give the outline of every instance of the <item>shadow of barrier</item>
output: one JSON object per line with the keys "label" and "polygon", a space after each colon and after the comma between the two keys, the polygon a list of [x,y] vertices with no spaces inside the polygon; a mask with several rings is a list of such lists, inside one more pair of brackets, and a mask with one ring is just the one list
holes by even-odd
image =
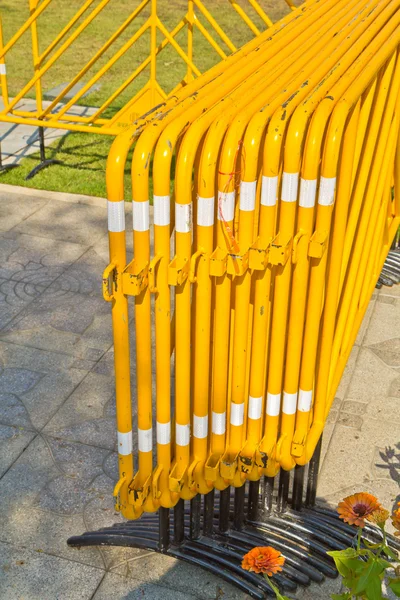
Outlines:
{"label": "shadow of barrier", "polygon": [[[44,153],[43,126],[74,131],[116,135],[153,107],[163,103],[200,74],[202,69],[197,64],[205,52],[214,51],[216,60],[224,59],[238,48],[235,36],[242,45],[243,38],[257,36],[273,23],[257,0],[225,0],[217,6],[226,14],[231,14],[229,26],[220,24],[215,16],[215,3],[205,0],[183,0],[177,8],[178,21],[170,30],[160,16],[161,3],[156,0],[142,0],[134,10],[126,7],[121,24],[107,37],[98,30],[94,39],[91,33],[101,19],[109,18],[118,21],[118,16],[112,12],[115,0],[85,0],[76,12],[72,8],[67,23],[57,26],[56,0],[29,0],[29,17],[8,41],[4,44],[0,10],[0,90],[4,105],[0,113],[0,121],[37,126],[40,130],[41,163],[28,178],[55,161],[46,161]],[[13,85],[13,74],[20,78],[20,73],[13,61],[14,73],[7,67],[8,59],[17,45],[22,43],[32,57],[32,76],[11,99],[8,86]],[[89,93],[105,81],[110,94],[93,113],[87,116],[74,114],[70,110]],[[165,65],[160,68],[159,55],[166,47],[173,48],[182,67],[175,79],[171,72],[168,83],[169,89],[165,90],[159,83],[160,71],[166,71]],[[65,59],[77,69],[68,69],[70,80],[68,84],[59,86],[52,101],[44,102],[43,84],[50,77],[59,82],[57,72]],[[81,47],[98,47],[90,57],[85,56],[84,65],[70,56]],[[46,39],[49,22],[56,33],[44,49],[40,43],[41,26],[46,22]],[[19,104],[29,93],[34,95],[36,107],[33,111],[20,110]],[[295,8],[291,0],[279,0],[281,13]],[[131,96],[128,100],[126,95],[131,89]],[[31,43],[26,38],[30,33]]]}
{"label": "shadow of barrier", "polygon": [[[116,507],[130,522],[69,539],[70,545],[115,544],[150,548],[198,564],[230,580],[257,599],[269,594],[261,579],[240,569],[240,559],[251,546],[273,544],[286,556],[285,568],[276,581],[286,591],[336,574],[325,550],[350,546],[355,533],[331,512],[315,506],[321,438],[334,395],[400,220],[399,122],[400,112],[400,0],[311,0],[209,71],[181,89],[116,138],[108,158],[107,173],[110,262],[103,275],[104,298],[111,303],[114,338],[119,468],[120,478],[115,489]],[[123,180],[128,151],[134,145],[132,172],[134,256],[127,259]],[[131,372],[129,316],[131,296],[134,300],[134,354],[137,422],[132,423]],[[377,540],[380,532],[371,526],[365,528],[365,540]],[[138,449],[135,469],[131,436],[137,437]],[[150,170],[154,187],[150,195]]]}

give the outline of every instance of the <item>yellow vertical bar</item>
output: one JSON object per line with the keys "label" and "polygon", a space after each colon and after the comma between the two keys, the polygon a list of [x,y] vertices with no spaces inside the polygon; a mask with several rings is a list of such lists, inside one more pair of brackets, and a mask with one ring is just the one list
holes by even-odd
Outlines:
{"label": "yellow vertical bar", "polygon": [[129,487],[133,478],[132,429],[132,419],[130,373],[129,326],[128,303],[122,288],[122,274],[126,266],[126,249],[124,199],[123,176],[124,165],[129,147],[120,143],[120,139],[124,140],[124,135],[113,142],[107,162],[106,177],[108,204],[108,222],[110,263],[115,266],[112,307],[112,318],[114,349],[114,359],[116,384],[116,411],[118,442],[119,473],[120,478],[115,491],[117,498],[116,508],[127,518],[133,519],[139,517],[142,511],[135,509],[129,502]]}
{"label": "yellow vertical bar", "polygon": [[152,92],[152,105],[154,106],[156,102],[155,90],[156,90],[157,75],[156,70],[157,52],[157,0],[151,0],[151,13],[150,20],[151,24],[150,31],[151,38],[150,43],[151,44],[150,51],[151,56],[150,71],[150,84]]}
{"label": "yellow vertical bar", "polygon": [[[187,15],[188,27],[187,50],[187,55],[190,61],[193,62],[193,39],[194,17],[194,0],[188,0],[188,10]],[[193,80],[193,72],[189,63],[188,65],[186,79],[187,83]]]}
{"label": "yellow vertical bar", "polygon": [[0,81],[1,93],[4,103],[4,107],[6,110],[9,102],[8,92],[6,71],[5,56],[2,55],[2,51],[4,47],[3,38],[3,32],[1,14],[0,17]]}
{"label": "yellow vertical bar", "polygon": [[[36,76],[40,70],[40,58],[38,36],[37,19],[33,20],[31,25],[32,47],[32,53],[34,72]],[[42,112],[42,86],[40,76],[35,83],[36,103],[36,108],[38,112]],[[29,6],[31,16],[35,11],[40,0],[29,0]]]}

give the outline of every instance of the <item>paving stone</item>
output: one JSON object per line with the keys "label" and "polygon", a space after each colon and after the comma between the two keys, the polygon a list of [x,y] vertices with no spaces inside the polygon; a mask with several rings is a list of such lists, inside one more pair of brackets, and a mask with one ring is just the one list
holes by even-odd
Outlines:
{"label": "paving stone", "polygon": [[394,367],[400,367],[400,337],[386,340],[378,344],[370,345],[369,347],[383,362],[389,366]]}
{"label": "paving stone", "polygon": [[73,368],[74,358],[66,354],[59,354],[8,343],[0,343],[0,398],[2,405],[2,410],[0,414],[0,422],[29,429],[40,429],[47,423],[88,372]]}
{"label": "paving stone", "polygon": [[[17,202],[15,195],[6,195],[0,192],[0,231],[7,231],[23,222],[37,211],[43,207],[45,207],[48,201],[37,198],[20,197]],[[22,201],[21,198],[25,198]]]}
{"label": "paving stone", "polygon": [[377,494],[383,505],[390,508],[398,495],[399,491],[397,482],[386,477],[383,467],[381,475],[377,470],[377,450],[389,446],[394,447],[398,442],[398,423],[365,418],[360,431],[341,425],[337,424],[322,466],[318,489],[318,495],[335,504],[351,493],[359,491],[365,491]]}
{"label": "paving stone", "polygon": [[367,309],[360,327],[355,341],[355,345],[361,345],[364,343],[367,330],[368,330],[370,322],[373,317],[375,310],[376,301],[377,297],[373,296],[370,301],[368,305]]}
{"label": "paving stone", "polygon": [[[0,277],[6,279],[27,283],[37,286],[47,287],[67,268],[85,252],[86,246],[74,243],[62,242],[48,238],[31,236],[24,234],[16,234],[11,238],[2,234],[0,238]],[[0,203],[2,195],[0,191]]]}
{"label": "paving stone", "polygon": [[57,240],[82,244],[91,245],[102,236],[107,229],[106,213],[102,208],[81,204],[68,204],[64,202],[53,201],[46,204],[33,213],[31,217],[26,219],[18,224],[15,229],[18,232]]}
{"label": "paving stone", "polygon": [[367,405],[366,410],[366,414],[371,417],[380,421],[384,422],[389,421],[400,425],[400,421],[399,398],[389,396],[383,397],[378,396],[371,402]]}
{"label": "paving stone", "polygon": [[202,596],[196,596],[186,593],[182,593],[170,588],[165,587],[161,585],[147,584],[127,579],[112,573],[107,573],[92,600],[108,600],[111,598],[124,598],[124,600],[143,600],[147,599],[156,600],[193,600],[196,598],[202,598]]}
{"label": "paving stone", "polygon": [[1,600],[20,600],[24,598],[31,600],[88,600],[92,597],[104,574],[102,570],[47,554],[30,550],[0,542]]}
{"label": "paving stone", "polygon": [[35,436],[35,432],[26,431],[16,427],[11,427],[3,425],[0,425],[0,479],[18,457],[26,448]]}
{"label": "paving stone", "polygon": [[26,307],[29,305],[33,298],[41,293],[45,289],[28,283],[11,281],[7,279],[0,278],[0,330],[4,328],[7,324]]}
{"label": "paving stone", "polygon": [[46,350],[68,353],[81,358],[97,361],[111,345],[112,337],[110,307],[101,296],[93,296],[86,294],[81,294],[71,291],[60,290],[58,285],[54,284],[39,297],[34,304],[30,304],[25,310],[21,311],[13,321],[4,327],[1,336],[5,340]]}
{"label": "paving stone", "polygon": [[397,374],[395,370],[387,366],[369,348],[361,347],[359,353],[357,363],[354,369],[353,375],[347,391],[347,396],[355,400],[360,400],[365,402],[369,402],[374,399],[388,395],[392,383],[396,378]]}
{"label": "paving stone", "polygon": [[342,400],[346,396],[348,387],[352,379],[355,367],[356,367],[359,350],[359,346],[354,346],[351,352],[343,373],[342,377],[339,384],[335,394],[335,398]]}
{"label": "paving stone", "polygon": [[46,436],[37,436],[0,480],[0,539],[7,542],[22,545],[35,550],[39,550],[75,561],[104,568],[116,561],[115,552],[100,551],[95,548],[87,548],[80,552],[66,545],[67,539],[88,529],[95,529],[106,524],[111,524],[119,519],[112,510],[112,493],[115,482],[104,472],[103,465],[108,457],[110,451],[81,444],[73,444]]}
{"label": "paving stone", "polygon": [[112,450],[116,449],[115,406],[115,395],[114,382],[112,378],[94,373],[89,373],[82,383],[77,387],[65,403],[45,428],[46,432],[64,439],[88,443]]}
{"label": "paving stone", "polygon": [[400,338],[400,310],[397,302],[391,305],[380,303],[376,303],[373,315],[372,316],[363,343],[368,346],[396,338]]}
{"label": "paving stone", "polygon": [[327,600],[331,598],[331,594],[339,594],[341,590],[341,581],[339,577],[335,579],[326,579],[323,583],[318,585],[314,584],[307,588],[300,589],[295,596],[296,600]]}

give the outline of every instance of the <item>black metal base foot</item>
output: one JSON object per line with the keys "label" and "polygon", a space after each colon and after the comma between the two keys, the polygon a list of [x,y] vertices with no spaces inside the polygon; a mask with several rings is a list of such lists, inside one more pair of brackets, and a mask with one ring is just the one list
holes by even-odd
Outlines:
{"label": "black metal base foot", "polygon": [[0,174],[3,173],[5,173],[11,170],[20,166],[19,164],[9,164],[5,165],[0,165]]}
{"label": "black metal base foot", "polygon": [[63,164],[62,161],[54,159],[46,159],[45,161],[41,162],[30,171],[29,173],[25,178],[25,180],[29,180],[31,179],[38,173],[44,169],[52,165],[61,164]]}
{"label": "black metal base foot", "polygon": [[376,285],[379,290],[383,285],[391,287],[395,284],[400,283],[400,249],[396,248],[392,248],[389,253],[386,259],[380,276]]}
{"label": "black metal base foot", "polygon": [[[273,578],[286,596],[295,593],[297,586],[309,586],[312,582],[321,583],[326,577],[335,578],[337,573],[333,562],[326,552],[330,550],[339,550],[356,544],[356,530],[340,521],[336,512],[316,507],[300,510],[282,510],[282,506],[289,502],[287,477],[283,476],[277,486],[275,493],[271,480],[266,487],[275,507],[267,518],[263,509],[264,499],[259,496],[257,501],[255,490],[258,484],[251,483],[242,488],[200,496],[190,502],[180,501],[173,510],[161,509],[159,514],[146,514],[137,521],[125,522],[70,538],[68,544],[75,547],[111,545],[136,547],[163,553],[201,567],[235,585],[253,598],[262,599],[273,595],[268,585],[261,576],[245,571],[241,567],[242,557],[253,547],[270,545],[282,552],[286,559],[283,571]],[[363,539],[375,543],[381,539],[380,529],[366,525]],[[294,490],[296,503],[300,503],[299,487],[304,485],[299,479],[303,472],[298,470]],[[400,550],[400,542],[391,537],[392,546]],[[246,498],[247,516],[243,515]]]}

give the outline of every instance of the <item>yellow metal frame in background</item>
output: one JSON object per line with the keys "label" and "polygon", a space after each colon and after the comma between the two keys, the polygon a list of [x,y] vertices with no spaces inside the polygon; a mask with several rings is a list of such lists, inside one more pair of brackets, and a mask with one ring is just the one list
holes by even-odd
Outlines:
{"label": "yellow metal frame in background", "polygon": [[[3,40],[0,8],[0,89],[5,108],[0,112],[0,121],[57,128],[74,131],[93,132],[109,135],[117,135],[122,129],[134,122],[136,118],[163,102],[192,80],[201,74],[194,62],[194,49],[193,35],[195,28],[202,34],[221,59],[225,59],[227,54],[222,45],[230,52],[238,51],[236,46],[201,0],[188,0],[186,13],[172,31],[168,31],[158,15],[157,0],[142,0],[121,25],[77,73],[53,101],[44,106],[42,84],[42,78],[52,67],[57,68],[57,62],[112,0],[102,0],[91,10],[94,0],[86,0],[72,18],[45,49],[39,51],[40,17],[51,10],[51,0],[29,0],[30,17],[6,44]],[[110,70],[147,32],[150,32],[149,55],[91,115],[78,116],[68,112],[100,78]],[[31,34],[31,47],[34,75],[11,100],[9,96],[8,78],[12,75],[7,71],[7,54],[29,30]],[[167,45],[172,46],[187,67],[185,78],[168,94],[160,87],[157,78],[157,57]],[[98,71],[86,81],[86,74],[143,12],[146,7],[151,11],[144,23]],[[142,89],[112,118],[105,117],[104,113],[120,95],[145,69],[149,69],[149,79]],[[246,11],[234,0],[229,0],[229,4],[256,37],[261,32]],[[268,28],[273,23],[256,0],[246,0],[249,6]],[[33,90],[35,94],[36,110],[32,112],[18,110],[19,102]],[[187,51],[178,44],[175,37],[187,27]],[[84,82],[81,89],[65,102],[65,97],[75,84]],[[161,43],[156,39],[159,31],[163,36]],[[289,7],[295,9],[291,1],[285,0]],[[215,39],[214,32],[222,44]]]}

